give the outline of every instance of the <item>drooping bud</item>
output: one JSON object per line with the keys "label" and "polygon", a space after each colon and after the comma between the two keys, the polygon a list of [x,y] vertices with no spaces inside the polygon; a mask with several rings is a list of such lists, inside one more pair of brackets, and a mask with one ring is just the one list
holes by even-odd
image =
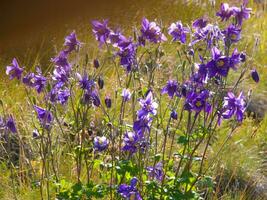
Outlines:
{"label": "drooping bud", "polygon": [[94,59],[93,63],[95,68],[97,68],[95,69],[99,68],[100,65],[98,59]]}
{"label": "drooping bud", "polygon": [[259,82],[259,75],[257,71],[255,70],[257,69],[253,69],[252,71],[251,69],[251,76],[253,80],[257,83]]}

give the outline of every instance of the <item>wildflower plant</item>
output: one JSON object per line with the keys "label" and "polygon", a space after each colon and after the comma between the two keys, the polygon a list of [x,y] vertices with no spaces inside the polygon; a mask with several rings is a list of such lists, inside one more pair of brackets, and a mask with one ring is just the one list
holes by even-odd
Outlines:
{"label": "wildflower plant", "polygon": [[[190,26],[177,21],[165,28],[156,22],[143,18],[139,30],[136,29],[132,37],[126,36],[119,30],[113,30],[109,27],[108,20],[92,22],[92,30],[98,44],[99,51],[103,53],[104,60],[93,58],[91,64],[87,56],[79,65],[72,55],[79,54],[79,49],[83,48],[83,43],[79,41],[75,31],[66,37],[63,48],[51,61],[54,67],[51,73],[43,74],[38,67],[35,72],[26,73],[24,68],[20,67],[16,59],[7,68],[6,72],[10,79],[16,78],[24,84],[31,107],[35,115],[33,134],[41,164],[42,174],[33,178],[39,182],[40,195],[49,199],[54,195],[58,199],[93,199],[97,198],[138,200],[145,199],[197,199],[202,197],[202,182],[207,179],[211,165],[206,159],[211,141],[223,121],[232,120],[233,125],[229,127],[231,133],[242,122],[248,99],[238,86],[246,79],[246,72],[250,73],[254,81],[259,82],[259,74],[247,64],[248,56],[237,46],[242,37],[242,24],[250,15],[251,9],[247,7],[247,1],[239,7],[232,7],[226,3],[222,4],[214,19],[202,18],[195,20]],[[4,116],[0,121],[0,129],[15,134],[19,131],[12,116]],[[62,172],[61,160],[71,159],[73,164],[68,170],[74,171],[75,181],[65,179]],[[171,56],[173,60],[171,64],[167,63],[165,48],[176,49]],[[102,73],[105,68],[115,72],[115,77]],[[37,94],[31,95],[30,90],[36,90]],[[228,78],[235,77],[236,81]]]}

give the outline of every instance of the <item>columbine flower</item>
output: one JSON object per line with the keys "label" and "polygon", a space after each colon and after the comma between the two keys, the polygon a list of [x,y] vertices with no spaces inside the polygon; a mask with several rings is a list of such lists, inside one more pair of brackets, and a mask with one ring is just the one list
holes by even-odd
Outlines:
{"label": "columbine flower", "polygon": [[92,20],[93,32],[97,41],[99,41],[100,46],[101,46],[105,43],[107,42],[109,35],[111,31],[107,25],[108,24],[108,20],[104,20],[102,24],[100,21],[94,20],[93,22]]}
{"label": "columbine flower", "polygon": [[137,185],[138,179],[135,177],[131,179],[130,184],[130,185],[125,184],[121,184],[118,189],[118,193],[124,198],[128,200],[142,200],[142,198],[136,187]]}
{"label": "columbine flower", "polygon": [[203,109],[206,112],[210,112],[211,108],[211,106],[208,102],[209,92],[208,90],[204,90],[198,93],[196,92],[191,92],[187,95],[185,105],[185,109],[190,111],[193,110],[197,113],[201,112]]}
{"label": "columbine flower", "polygon": [[124,136],[123,142],[124,140],[124,145],[122,149],[122,150],[131,152],[132,153],[136,152],[137,148],[137,143],[139,138],[137,134],[134,132],[126,132]]}
{"label": "columbine flower", "polygon": [[174,95],[177,95],[178,97],[178,84],[176,80],[168,80],[167,84],[163,88],[161,91],[161,94],[165,94],[166,92],[168,94],[170,98],[173,98]]}
{"label": "columbine flower", "polygon": [[227,57],[220,54],[222,53],[215,47],[213,47],[211,51],[212,51],[212,59],[211,61],[207,63],[208,73],[209,71],[209,76],[212,77],[216,76],[217,74],[222,76],[225,77],[228,75],[229,67],[229,61]]}
{"label": "columbine flower", "polygon": [[158,162],[155,166],[154,168],[153,166],[147,167],[148,174],[149,172],[149,177],[151,178],[155,178],[156,180],[161,181],[163,178],[164,173],[163,172],[163,168],[162,170],[163,164],[160,162]]}
{"label": "columbine flower", "polygon": [[99,107],[101,102],[100,103],[100,99],[97,91],[96,90],[90,91],[86,90],[83,95],[82,100],[83,103],[86,104],[92,104],[97,107]]}
{"label": "columbine flower", "polygon": [[256,69],[252,69],[254,70],[251,70],[251,76],[253,80],[257,83],[258,83],[260,79],[259,80],[259,75]]}
{"label": "columbine flower", "polygon": [[31,73],[29,73],[23,77],[23,83],[28,86],[31,87],[35,87],[36,91],[40,94],[46,85],[46,81],[47,81],[45,77],[42,74],[41,70],[37,67],[36,72],[37,70],[37,74]]}
{"label": "columbine flower", "polygon": [[50,129],[52,121],[53,121],[53,116],[51,112],[35,105],[34,104],[34,108],[37,114],[37,116],[42,126],[47,129]]}
{"label": "columbine flower", "polygon": [[7,129],[13,133],[17,133],[17,131],[16,127],[15,122],[12,116],[8,116],[10,117],[7,119],[6,125]]}
{"label": "columbine flower", "polygon": [[145,116],[135,121],[133,125],[133,130],[138,134],[140,138],[142,138],[144,133],[147,131],[148,132],[150,131],[150,127],[152,120],[152,118],[148,115],[146,116]]}
{"label": "columbine flower", "polygon": [[193,37],[194,35],[194,38],[190,45],[193,45],[200,41],[206,41],[209,49],[210,48],[215,44],[213,43],[218,43],[223,37],[223,35],[220,29],[217,25],[207,24],[208,25],[201,29],[200,28],[195,30]]}
{"label": "columbine flower", "polygon": [[[143,18],[142,23],[141,34],[142,32],[141,38],[148,40],[149,42],[158,43],[162,41],[166,41],[168,39],[165,36],[161,31],[160,27],[154,22],[149,22],[149,20],[145,18]],[[145,45],[144,43],[141,45]],[[142,41],[144,41],[143,39]]]}
{"label": "columbine flower", "polygon": [[103,150],[107,149],[109,141],[108,140],[105,136],[100,137],[98,136],[94,138],[94,148],[98,151],[105,151]]}
{"label": "columbine flower", "polygon": [[65,41],[64,46],[66,46],[67,47],[66,52],[69,53],[74,50],[80,49],[78,48],[82,45],[81,44],[78,40],[75,32],[74,30],[72,33],[65,38]]}
{"label": "columbine flower", "polygon": [[206,27],[208,21],[206,21],[208,20],[204,18],[200,18],[196,20],[195,20],[192,25],[193,28],[196,29],[201,29],[205,27]]}
{"label": "columbine flower", "polygon": [[235,70],[237,69],[237,65],[241,62],[241,59],[240,54],[239,54],[237,49],[235,48],[230,58],[229,59],[229,67],[230,67]]}
{"label": "columbine flower", "polygon": [[233,9],[231,6],[230,8],[228,3],[222,3],[220,9],[220,11],[215,14],[220,17],[222,20],[222,21],[226,21],[227,20],[234,14]]}
{"label": "columbine flower", "polygon": [[225,34],[225,39],[224,39],[226,44],[228,44],[230,41],[230,43],[234,43],[239,41],[241,37],[240,35],[241,29],[231,24],[225,31],[223,31],[224,36]]}
{"label": "columbine flower", "polygon": [[11,65],[6,67],[6,74],[9,75],[11,80],[15,78],[18,78],[16,79],[20,80],[23,70],[24,69],[20,67],[16,59],[17,58],[14,58]]}
{"label": "columbine flower", "polygon": [[125,102],[130,100],[131,98],[131,94],[129,90],[130,89],[123,89],[122,91],[122,95],[121,95],[123,99],[124,102],[125,100]]}
{"label": "columbine flower", "polygon": [[243,115],[245,111],[245,103],[246,105],[242,91],[237,98],[232,92],[228,92],[227,98],[226,96],[224,99],[224,103],[223,108],[224,112],[222,113],[222,117],[225,119],[229,119],[234,115],[236,115],[236,118],[238,122],[241,122],[243,119]]}
{"label": "columbine flower", "polygon": [[250,14],[252,10],[253,9],[249,8],[246,7],[247,3],[246,1],[241,7],[241,8],[234,7],[233,9],[233,13],[236,19],[238,25],[241,26],[244,19],[248,19],[250,18]]}
{"label": "columbine flower", "polygon": [[65,71],[69,71],[71,67],[69,63],[67,58],[68,54],[64,51],[60,51],[62,52],[59,52],[58,56],[55,56],[57,57],[51,59],[51,60],[57,67],[61,67],[64,68]]}
{"label": "columbine flower", "polygon": [[145,99],[140,99],[139,102],[140,106],[141,104],[141,108],[137,113],[138,118],[141,118],[149,114],[156,115],[157,111],[156,108],[157,110],[158,104],[154,101],[153,100],[153,95],[151,91],[150,90]]}
{"label": "columbine flower", "polygon": [[173,37],[173,41],[177,41],[178,40],[182,43],[186,43],[186,34],[189,33],[189,29],[187,27],[183,27],[182,23],[180,22],[182,21],[179,21],[175,23],[172,23],[168,29],[168,34],[169,34]]}
{"label": "columbine flower", "polygon": [[136,45],[134,44],[133,43],[131,39],[124,38],[124,39],[119,42],[118,47],[119,45],[119,49],[118,53],[117,53],[120,58],[120,64],[125,68],[127,72],[130,72],[132,70],[132,66],[135,64],[136,50]]}
{"label": "columbine flower", "polygon": [[86,72],[82,77],[78,72],[76,75],[79,81],[79,87],[80,85],[81,89],[91,91],[92,89],[93,87],[94,89],[95,84],[94,80],[90,79],[89,78]]}

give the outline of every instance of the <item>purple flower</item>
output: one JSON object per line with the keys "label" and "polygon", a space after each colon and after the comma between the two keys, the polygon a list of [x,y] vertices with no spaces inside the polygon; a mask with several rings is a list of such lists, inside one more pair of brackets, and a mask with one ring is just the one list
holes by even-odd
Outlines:
{"label": "purple flower", "polygon": [[176,80],[168,80],[167,84],[163,88],[161,91],[161,94],[165,94],[166,92],[168,94],[170,98],[173,98],[174,95],[177,95],[178,97],[178,84]]}
{"label": "purple flower", "polygon": [[14,58],[11,65],[6,67],[6,74],[9,75],[11,80],[15,78],[18,78],[16,79],[20,80],[23,70],[24,69],[20,67],[16,59],[17,58]]}
{"label": "purple flower", "polygon": [[240,54],[239,54],[237,49],[235,48],[230,58],[229,59],[229,67],[230,67],[235,70],[237,69],[237,65],[241,62],[241,59]]}
{"label": "purple flower", "polygon": [[101,136],[98,136],[94,138],[94,149],[96,149],[98,151],[105,151],[103,150],[107,149],[109,141],[108,140],[105,136],[99,137]]}
{"label": "purple flower", "polygon": [[7,119],[6,125],[7,129],[13,133],[17,133],[16,125],[14,120],[12,116],[8,116],[10,117]]}
{"label": "purple flower", "polygon": [[252,69],[254,70],[251,70],[251,76],[253,80],[257,83],[258,83],[260,79],[259,80],[259,75],[256,69]]}
{"label": "purple flower", "polygon": [[237,27],[232,24],[224,31],[223,32],[224,36],[225,34],[225,39],[224,39],[226,44],[230,43],[228,42],[232,43],[235,43],[239,41],[241,37],[240,33],[241,31],[241,29]]}
{"label": "purple flower", "polygon": [[83,95],[82,100],[83,103],[86,104],[92,104],[97,107],[99,107],[101,103],[100,100],[97,90],[90,91],[86,90]]}
{"label": "purple flower", "polygon": [[99,76],[98,79],[98,83],[99,89],[103,89],[104,85],[104,81],[102,76]]}
{"label": "purple flower", "polygon": [[190,111],[193,110],[197,113],[201,112],[203,109],[206,112],[210,112],[211,108],[211,106],[208,102],[208,99],[210,95],[208,90],[202,90],[202,91],[198,93],[196,92],[191,92],[187,95],[186,100],[184,107],[185,109]]}
{"label": "purple flower", "polygon": [[107,25],[108,24],[108,20],[104,20],[102,24],[100,21],[94,20],[93,22],[92,20],[93,32],[97,41],[99,41],[100,46],[101,46],[105,43],[106,43],[109,37],[111,31]]}
{"label": "purple flower", "polygon": [[41,93],[46,85],[47,80],[42,74],[41,70],[37,67],[36,72],[37,70],[37,74],[31,73],[29,73],[23,77],[23,83],[28,86],[31,87],[35,87],[35,88],[39,94],[40,93]]}
{"label": "purple flower", "polygon": [[60,51],[62,52],[59,52],[58,56],[55,56],[57,57],[51,59],[51,60],[57,67],[61,67],[64,68],[65,71],[69,71],[71,67],[68,61],[68,54],[64,51]]}
{"label": "purple flower", "polygon": [[50,129],[52,121],[53,121],[53,116],[51,112],[35,105],[34,104],[34,108],[37,114],[37,116],[42,126],[46,129]]}
{"label": "purple flower", "polygon": [[130,89],[124,89],[123,88],[122,93],[121,97],[122,96],[124,102],[129,101],[131,98],[131,94],[129,90]]}
{"label": "purple flower", "polygon": [[157,110],[158,104],[154,101],[153,100],[153,95],[151,91],[149,91],[149,93],[147,95],[145,99],[141,99],[140,98],[139,103],[141,107],[141,108],[137,113],[138,118],[141,118],[148,115],[149,114],[156,115],[157,111],[156,108]]}
{"label": "purple flower", "polygon": [[110,96],[106,96],[105,99],[105,104],[107,108],[111,108],[112,102]]}
{"label": "purple flower", "polygon": [[66,51],[66,53],[70,53],[72,51],[80,48],[81,44],[78,40],[76,34],[74,30],[72,33],[65,38],[65,41],[64,46],[68,48],[64,51]]}
{"label": "purple flower", "polygon": [[168,34],[172,36],[173,37],[173,41],[177,41],[178,39],[182,44],[186,43],[186,34],[189,33],[189,29],[187,27],[183,27],[182,23],[180,22],[182,21],[179,21],[175,23],[172,23],[168,29]]}
{"label": "purple flower", "polygon": [[138,193],[138,189],[136,188],[138,180],[136,177],[133,177],[130,182],[130,185],[125,184],[121,184],[118,188],[117,192],[124,198],[127,200],[142,200],[142,198],[139,192]]}
{"label": "purple flower", "polygon": [[143,116],[143,117],[135,121],[133,125],[133,130],[138,134],[140,138],[142,138],[144,133],[147,131],[148,132],[150,131],[150,127],[152,120],[152,119],[148,114],[147,116]]}
{"label": "purple flower", "polygon": [[193,35],[194,37],[193,41],[190,44],[191,46],[199,42],[200,41],[206,41],[209,49],[210,48],[215,44],[213,43],[218,43],[223,37],[223,35],[220,29],[217,25],[208,24],[208,25],[201,29],[196,29],[196,30]]}
{"label": "purple flower", "polygon": [[66,104],[70,96],[70,90],[68,88],[62,89],[62,88],[58,90],[57,93],[57,101],[61,104]]}
{"label": "purple flower", "polygon": [[211,49],[212,53],[212,59],[211,61],[207,63],[207,66],[210,78],[211,77],[213,77],[217,75],[222,75],[220,76],[226,77],[228,75],[229,67],[229,59],[225,56],[221,55],[221,52],[215,47],[214,47]]}
{"label": "purple flower", "polygon": [[225,119],[229,119],[234,115],[236,115],[236,118],[238,122],[241,122],[243,119],[243,115],[245,111],[245,105],[246,105],[242,91],[237,98],[232,92],[228,92],[228,93],[227,97],[224,98],[224,102],[223,109],[222,117]]}
{"label": "purple flower", "polygon": [[132,66],[135,64],[136,52],[136,46],[133,44],[131,39],[126,39],[121,41],[120,40],[119,46],[119,50],[117,54],[120,58],[120,64],[125,68],[127,72],[130,72],[132,70]]}
{"label": "purple flower", "polygon": [[[163,33],[161,32],[161,28],[154,22],[149,22],[149,20],[145,18],[144,17],[142,21],[141,34],[142,32],[141,38],[143,39],[140,39],[144,42],[145,39],[149,41],[149,42],[158,43],[164,41],[168,40],[167,39]],[[144,43],[141,45],[145,45]]]}
{"label": "purple flower", "polygon": [[196,20],[195,20],[192,25],[193,28],[196,29],[201,29],[205,27],[206,27],[208,21],[206,21],[208,20],[204,18],[200,18]]}
{"label": "purple flower", "polygon": [[139,138],[137,134],[134,132],[126,132],[124,136],[123,142],[124,140],[124,145],[122,149],[122,150],[132,152],[130,153],[135,153],[137,149],[137,143]]}
{"label": "purple flower", "polygon": [[81,88],[81,89],[90,91],[94,88],[95,84],[94,80],[90,79],[89,78],[86,72],[82,77],[79,73],[78,73],[76,74],[79,81],[79,85]]}
{"label": "purple flower", "polygon": [[241,8],[234,7],[233,9],[233,13],[236,19],[238,25],[241,26],[244,19],[248,19],[250,18],[250,14],[252,10],[251,8],[247,8],[246,5],[248,3],[243,3],[243,6],[242,4]]}
{"label": "purple flower", "polygon": [[228,3],[222,3],[220,9],[220,11],[215,14],[220,17],[222,20],[222,21],[226,21],[227,20],[234,14],[233,9],[231,6],[230,8]]}
{"label": "purple flower", "polygon": [[158,162],[155,166],[154,168],[153,166],[147,167],[148,174],[149,172],[149,177],[151,178],[155,178],[156,180],[161,181],[163,178],[164,173],[163,172],[163,168],[162,170],[163,164],[160,162]]}
{"label": "purple flower", "polygon": [[240,56],[241,62],[245,62],[246,60],[246,53],[242,52],[241,51]]}

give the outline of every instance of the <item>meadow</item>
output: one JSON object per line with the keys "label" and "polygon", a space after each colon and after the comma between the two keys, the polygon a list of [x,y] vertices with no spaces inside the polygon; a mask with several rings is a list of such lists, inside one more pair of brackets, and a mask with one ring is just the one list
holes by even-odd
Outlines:
{"label": "meadow", "polygon": [[[265,79],[266,47],[266,11],[254,3],[245,1],[224,3],[216,7],[213,12],[204,14],[186,23],[175,19],[167,25],[158,19],[144,17],[129,30],[124,32],[118,28],[119,24],[110,24],[108,20],[102,19],[92,21],[88,32],[95,41],[80,37],[78,31],[69,32],[60,42],[47,67],[39,66],[40,52],[36,58],[22,61],[15,58],[9,61],[3,72],[7,74],[1,79],[0,118],[1,149],[0,153],[0,199],[192,199],[266,199],[266,190],[267,181],[265,177],[266,147],[266,119],[264,115],[264,105],[257,110],[259,102],[264,100],[266,83]],[[251,102],[256,102],[256,108],[249,106]]]}

